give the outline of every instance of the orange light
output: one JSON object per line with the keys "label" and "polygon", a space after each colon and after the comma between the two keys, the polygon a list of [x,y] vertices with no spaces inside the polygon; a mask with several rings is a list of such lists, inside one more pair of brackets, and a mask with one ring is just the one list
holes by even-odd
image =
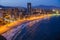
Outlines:
{"label": "orange light", "polygon": [[[53,15],[51,14],[46,14],[37,16],[32,15],[31,17],[22,19],[23,20],[18,19],[18,20],[12,23],[5,25],[1,27],[0,28],[0,34],[2,34],[7,31],[8,31],[12,28],[17,27],[15,26],[19,25],[27,20],[28,21],[40,19],[41,19],[48,17],[49,18]],[[32,25],[31,23],[30,26]]]}

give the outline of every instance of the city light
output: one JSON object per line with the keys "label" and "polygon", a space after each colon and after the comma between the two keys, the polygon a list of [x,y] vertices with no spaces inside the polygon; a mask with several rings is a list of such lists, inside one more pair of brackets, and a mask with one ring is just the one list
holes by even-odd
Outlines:
{"label": "city light", "polygon": [[[40,19],[46,18],[50,18],[52,16],[60,16],[59,12],[60,14],[60,10],[56,9],[51,9],[47,10],[47,9],[36,8],[32,8],[31,3],[27,3],[27,10],[23,8],[19,9],[20,8],[9,8],[5,9],[5,8],[0,9],[0,13],[2,16],[3,17],[0,16],[0,21],[1,21],[0,25],[2,25],[0,28],[0,34],[2,34],[7,31],[16,26],[17,25],[18,25],[26,21],[30,21]],[[32,25],[32,24],[31,23],[31,25]]]}

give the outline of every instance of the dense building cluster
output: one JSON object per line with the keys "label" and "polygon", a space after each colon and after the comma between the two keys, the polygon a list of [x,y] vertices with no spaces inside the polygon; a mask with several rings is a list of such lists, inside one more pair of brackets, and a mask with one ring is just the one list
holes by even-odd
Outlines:
{"label": "dense building cluster", "polygon": [[[37,8],[33,8],[31,7],[31,3],[27,3],[27,8],[0,8],[0,24],[7,22],[9,22],[11,20],[16,20],[20,18],[21,19],[24,17],[32,15],[35,15],[40,14],[38,15],[45,14],[49,14],[56,13],[60,13],[60,10],[56,9],[47,9]],[[4,21],[4,22],[3,23],[3,21]]]}

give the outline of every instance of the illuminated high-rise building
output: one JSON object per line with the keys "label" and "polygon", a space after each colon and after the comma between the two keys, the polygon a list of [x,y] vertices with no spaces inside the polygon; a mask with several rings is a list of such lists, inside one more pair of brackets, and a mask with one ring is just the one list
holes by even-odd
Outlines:
{"label": "illuminated high-rise building", "polygon": [[27,9],[29,14],[31,14],[31,3],[27,3]]}

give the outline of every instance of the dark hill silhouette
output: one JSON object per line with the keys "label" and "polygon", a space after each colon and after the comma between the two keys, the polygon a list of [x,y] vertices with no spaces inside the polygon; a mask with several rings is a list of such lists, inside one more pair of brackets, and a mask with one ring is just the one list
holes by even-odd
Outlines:
{"label": "dark hill silhouette", "polygon": [[[60,9],[60,7],[52,6],[40,5],[36,6],[31,7],[33,8],[41,8],[50,9],[55,8],[56,9]],[[0,5],[0,8],[23,8],[27,9],[25,7],[21,7],[20,5],[20,7],[16,7],[8,6],[4,6]]]}
{"label": "dark hill silhouette", "polygon": [[54,9],[52,8],[56,9],[60,9],[60,7],[52,6],[40,5],[32,7],[35,8],[41,8],[50,9]]}
{"label": "dark hill silhouette", "polygon": [[0,8],[22,8],[27,9],[24,7],[16,7],[8,6],[4,6],[0,5]]}

